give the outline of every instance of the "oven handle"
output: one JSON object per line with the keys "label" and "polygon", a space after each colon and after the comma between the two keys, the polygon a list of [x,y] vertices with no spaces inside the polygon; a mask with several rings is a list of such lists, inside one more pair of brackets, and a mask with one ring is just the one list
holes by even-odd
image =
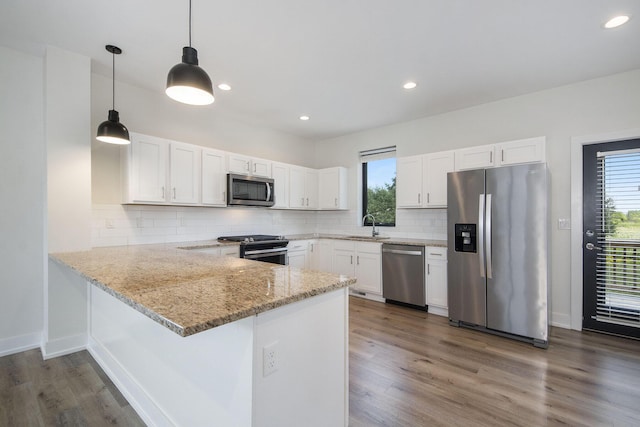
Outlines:
{"label": "oven handle", "polygon": [[286,248],[275,248],[271,249],[251,250],[245,250],[245,258],[249,258],[249,255],[272,254],[276,254],[280,253],[285,254],[288,252]]}

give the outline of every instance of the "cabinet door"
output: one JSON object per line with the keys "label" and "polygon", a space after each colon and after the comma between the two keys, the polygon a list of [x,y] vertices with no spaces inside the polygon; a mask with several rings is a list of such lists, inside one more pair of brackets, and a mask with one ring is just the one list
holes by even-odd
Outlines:
{"label": "cabinet door", "polygon": [[343,167],[336,167],[319,170],[319,209],[325,209],[329,210],[334,209],[347,209],[347,170]]}
{"label": "cabinet door", "polygon": [[545,162],[545,137],[538,137],[502,143],[496,145],[496,153],[498,156],[498,162],[500,166],[512,165],[525,163],[540,162]]}
{"label": "cabinet door", "polygon": [[285,209],[289,207],[289,165],[278,163],[273,163],[272,168],[272,177],[274,180],[274,195],[275,203],[273,208]]}
{"label": "cabinet door", "polygon": [[305,172],[303,168],[295,167],[291,167],[289,173],[289,206],[292,208],[296,208],[300,209],[305,207]]}
{"label": "cabinet door", "polygon": [[309,268],[320,271],[327,272],[332,272],[332,259],[333,247],[330,240],[325,239],[316,240],[310,241],[309,252]]}
{"label": "cabinet door", "polygon": [[131,141],[130,150],[129,188],[130,194],[128,198],[130,202],[152,202],[165,203],[167,200],[167,181],[168,141],[158,138],[134,134]]}
{"label": "cabinet door", "polygon": [[171,189],[170,200],[172,203],[185,204],[199,204],[200,190],[200,160],[201,150],[193,145],[170,142],[170,173]]}
{"label": "cabinet door", "polygon": [[251,157],[244,156],[237,154],[229,154],[228,159],[228,166],[229,172],[233,173],[242,174],[251,174]]}
{"label": "cabinet door", "polygon": [[423,189],[426,194],[426,199],[424,205],[426,207],[447,207],[447,173],[451,172],[455,170],[454,159],[454,151],[448,151],[446,152],[432,153],[424,157],[424,174],[425,180]]}
{"label": "cabinet door", "polygon": [[289,252],[288,255],[288,262],[290,266],[298,268],[307,268],[307,256],[306,252],[300,251],[298,252]]}
{"label": "cabinet door", "polygon": [[423,156],[399,157],[396,162],[397,168],[396,177],[396,203],[397,207],[404,208],[421,207],[423,202],[422,198],[423,172]]}
{"label": "cabinet door", "polygon": [[354,261],[355,263],[355,255],[354,251],[350,251],[338,249],[335,249],[333,253],[333,274],[339,274],[351,277],[355,277]]}
{"label": "cabinet door", "polygon": [[205,149],[202,152],[202,168],[201,166],[202,178],[201,184],[202,192],[202,203],[206,205],[225,206],[227,202],[226,199],[226,156],[224,152],[215,150]]}
{"label": "cabinet door", "polygon": [[446,248],[432,247],[426,247],[426,265],[427,298],[426,305],[433,306],[444,308],[448,308],[447,293],[447,271]]}
{"label": "cabinet door", "polygon": [[496,164],[495,159],[495,147],[492,143],[491,145],[480,146],[457,150],[455,153],[455,166],[456,170],[464,170],[484,168],[492,167]]}
{"label": "cabinet door", "polygon": [[358,252],[356,255],[356,273],[357,283],[355,284],[355,288],[361,291],[378,294],[382,294],[381,277],[381,255],[364,252]]}
{"label": "cabinet door", "polygon": [[318,209],[319,176],[318,171],[313,169],[306,169],[305,174],[305,207],[308,209]]}
{"label": "cabinet door", "polygon": [[220,251],[220,255],[222,256],[226,256],[238,258],[239,256],[239,246],[235,245],[224,245],[226,246],[221,246]]}
{"label": "cabinet door", "polygon": [[251,161],[251,174],[254,175],[266,177],[272,177],[272,162],[263,159],[259,159],[253,158]]}

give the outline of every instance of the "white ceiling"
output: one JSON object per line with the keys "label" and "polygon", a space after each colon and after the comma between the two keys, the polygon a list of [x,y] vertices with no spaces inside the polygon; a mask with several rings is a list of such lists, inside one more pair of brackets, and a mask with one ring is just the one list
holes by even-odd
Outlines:
{"label": "white ceiling", "polygon": [[[216,103],[205,107],[211,114],[239,118],[250,124],[269,127],[306,138],[318,140],[510,97],[561,85],[640,68],[640,0],[217,0],[193,0],[193,46],[198,50],[200,63],[215,83],[227,82],[234,88],[229,92],[216,91]],[[91,57],[94,72],[111,77],[111,55],[104,50],[105,44],[115,44],[124,50],[116,60],[116,79],[163,93],[168,70],[181,60],[182,47],[188,44],[188,0],[3,0],[0,5],[0,44],[39,54],[47,43]],[[621,12],[633,16],[630,22],[617,29],[604,31],[601,24]],[[416,80],[419,86],[411,92],[401,88],[406,80]],[[307,123],[297,119],[302,113],[312,117]]]}

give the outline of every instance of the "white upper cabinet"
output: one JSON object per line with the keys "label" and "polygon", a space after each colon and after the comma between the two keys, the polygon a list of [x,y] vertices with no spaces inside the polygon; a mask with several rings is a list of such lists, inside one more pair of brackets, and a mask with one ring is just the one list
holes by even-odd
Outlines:
{"label": "white upper cabinet", "polygon": [[271,168],[271,162],[267,160],[245,156],[233,153],[229,153],[228,160],[228,168],[230,173],[271,177],[272,173]]}
{"label": "white upper cabinet", "polygon": [[425,195],[423,198],[423,206],[428,208],[447,207],[447,173],[451,172],[455,170],[454,151],[446,151],[425,155],[423,161],[424,168],[423,173],[424,180],[423,191]]}
{"label": "white upper cabinet", "polygon": [[546,156],[545,149],[546,141],[546,137],[536,137],[524,139],[463,149],[455,151],[455,166],[456,170],[461,170],[487,168],[498,166],[505,166],[526,163],[531,163],[546,162]]}
{"label": "white upper cabinet", "polygon": [[493,167],[495,164],[495,147],[493,144],[487,145],[468,148],[457,150],[455,152],[455,170],[464,170],[486,168]]}
{"label": "white upper cabinet", "polygon": [[130,133],[131,144],[121,148],[122,156],[121,160],[124,174],[123,179],[124,186],[123,191],[123,203],[165,203],[167,190],[168,152],[169,142],[163,139],[134,133]]}
{"label": "white upper cabinet", "polygon": [[226,153],[222,151],[210,149],[202,149],[202,156],[201,171],[202,179],[201,183],[202,195],[202,204],[213,206],[226,206],[226,188],[227,180]]}
{"label": "white upper cabinet", "polygon": [[187,205],[200,203],[200,164],[201,148],[196,146],[135,133],[131,133],[131,145],[122,148],[122,156],[124,192],[124,203],[133,203],[176,204]]}
{"label": "white upper cabinet", "polygon": [[546,160],[545,147],[546,137],[535,137],[526,139],[496,144],[496,153],[498,157],[497,161],[499,166],[503,166],[536,162],[543,162]]}
{"label": "white upper cabinet", "polygon": [[284,209],[289,208],[289,174],[290,166],[286,164],[282,163],[273,162],[272,167],[272,177],[274,180],[274,197],[275,203],[273,207],[274,208]]}
{"label": "white upper cabinet", "polygon": [[291,166],[289,173],[289,207],[295,209],[316,209],[318,206],[318,182],[319,176],[317,170],[303,167]]}
{"label": "white upper cabinet", "polygon": [[319,209],[328,210],[348,209],[347,186],[347,169],[343,167],[333,167],[319,170]]}
{"label": "white upper cabinet", "polygon": [[396,161],[396,206],[400,208],[417,208],[422,207],[423,199],[422,189],[423,183],[423,155],[407,157],[399,157]]}
{"label": "white upper cabinet", "polygon": [[170,187],[169,202],[179,204],[198,204],[200,201],[200,185],[201,175],[200,171],[201,153],[202,150],[197,146],[170,141]]}

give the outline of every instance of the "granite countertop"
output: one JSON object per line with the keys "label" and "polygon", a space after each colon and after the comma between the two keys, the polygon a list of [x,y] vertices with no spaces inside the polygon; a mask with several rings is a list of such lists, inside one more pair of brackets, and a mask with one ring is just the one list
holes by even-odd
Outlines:
{"label": "granite countertop", "polygon": [[143,245],[96,248],[87,251],[50,254],[51,259],[76,271],[93,284],[181,336],[187,336],[307,298],[354,284],[356,279],[339,275],[230,257],[219,257],[179,248],[184,247],[193,248],[219,246],[216,241],[179,244]]}
{"label": "granite countertop", "polygon": [[316,239],[320,238],[324,239],[347,240],[396,244],[418,246],[447,247],[447,240],[421,239],[417,239],[397,237],[382,237],[378,236],[375,238],[365,235],[349,235],[327,234],[315,234],[309,234],[287,235],[287,239],[292,240],[299,240]]}

